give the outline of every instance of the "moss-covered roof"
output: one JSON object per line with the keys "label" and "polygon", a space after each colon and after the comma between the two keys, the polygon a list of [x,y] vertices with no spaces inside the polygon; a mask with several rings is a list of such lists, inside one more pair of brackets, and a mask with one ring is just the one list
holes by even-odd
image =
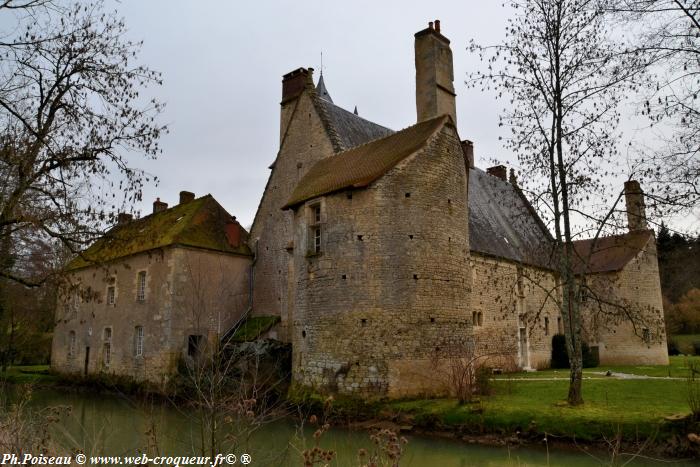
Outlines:
{"label": "moss-covered roof", "polygon": [[235,331],[231,339],[234,342],[246,342],[255,340],[271,328],[281,320],[279,316],[257,316],[247,318]]}
{"label": "moss-covered roof", "polygon": [[222,206],[210,194],[192,201],[179,204],[171,208],[114,227],[68,264],[67,269],[72,270],[110,261],[126,256],[172,245],[181,245],[243,255],[252,255],[246,243],[248,234]]}
{"label": "moss-covered roof", "polygon": [[296,186],[291,196],[283,209],[291,208],[310,199],[350,187],[358,188],[366,186],[382,176],[404,159],[423,148],[429,139],[449,121],[449,116],[439,116],[430,120],[424,121],[388,136],[361,145],[333,156],[322,159],[312,166]]}

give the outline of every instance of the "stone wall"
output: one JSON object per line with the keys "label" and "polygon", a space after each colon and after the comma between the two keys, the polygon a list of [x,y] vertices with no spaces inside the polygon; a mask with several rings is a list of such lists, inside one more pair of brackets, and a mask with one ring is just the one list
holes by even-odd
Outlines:
{"label": "stone wall", "polygon": [[644,251],[639,254],[620,271],[587,276],[587,283],[592,291],[586,299],[583,310],[587,322],[588,340],[593,345],[598,344],[601,364],[612,365],[668,364],[668,358],[662,299],[655,240],[652,235]]}
{"label": "stone wall", "polygon": [[274,315],[281,316],[279,339],[289,341],[287,329],[291,321],[293,288],[294,282],[291,267],[291,246],[293,241],[292,228],[292,213],[280,209],[285,205],[297,183],[316,161],[333,154],[333,148],[307,90],[294,100],[284,103],[281,118],[283,131],[281,145],[276,158],[251,230],[249,245],[256,255],[254,276],[253,307],[253,315]]}
{"label": "stone wall", "polygon": [[[471,337],[470,287],[467,206],[467,175],[459,140],[453,128],[446,125],[424,149],[407,158],[365,189],[337,193],[310,201],[295,210],[294,267],[297,279],[293,340],[293,377],[295,382],[324,390],[355,394],[387,395],[393,397],[443,392],[445,380],[435,376],[436,359],[457,355]],[[319,203],[322,211],[322,253],[313,255],[309,238],[312,207]]]}
{"label": "stone wall", "polygon": [[488,366],[499,367],[509,370],[517,368],[538,369],[549,367],[551,355],[551,337],[558,332],[559,314],[558,305],[549,294],[554,290],[555,281],[553,273],[539,268],[515,263],[472,252],[471,256],[472,278],[472,312],[474,324],[474,335],[479,348],[479,353],[485,356],[484,361]]}
{"label": "stone wall", "polygon": [[[208,341],[215,340],[220,332],[225,332],[245,310],[248,304],[250,258],[196,249],[169,247],[135,255],[103,265],[84,268],[71,273],[70,280],[74,287],[63,291],[57,308],[53,342],[51,367],[58,372],[84,374],[87,366],[87,374],[105,373],[129,376],[139,381],[145,380],[162,386],[174,371],[181,355],[186,354],[189,335],[201,335]],[[144,300],[137,300],[137,287],[138,275],[142,270],[147,274]],[[141,326],[144,332],[142,356],[136,356],[136,326]],[[71,331],[75,332],[75,353],[69,356],[69,337]],[[113,305],[107,302],[108,287],[115,286],[115,301]],[[105,344],[109,344],[110,359],[107,364]],[[111,330],[111,336],[105,335],[105,329]]]}

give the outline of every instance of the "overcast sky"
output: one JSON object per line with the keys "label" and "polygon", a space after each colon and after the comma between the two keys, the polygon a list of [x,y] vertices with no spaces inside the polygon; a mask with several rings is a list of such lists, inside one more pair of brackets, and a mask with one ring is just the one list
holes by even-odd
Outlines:
{"label": "overcast sky", "polygon": [[508,158],[498,140],[497,117],[502,104],[490,96],[465,88],[466,73],[479,64],[466,50],[470,37],[485,43],[496,43],[503,34],[506,12],[497,1],[364,1],[342,2],[316,1],[223,1],[126,0],[112,4],[125,16],[131,38],[144,40],[140,61],[163,74],[164,85],[152,91],[167,104],[162,120],[170,125],[170,133],[162,138],[163,155],[153,162],[131,156],[132,164],[160,177],[159,187],[146,186],[141,213],[147,215],[156,196],[171,204],[177,202],[179,190],[190,190],[199,196],[210,192],[232,215],[236,215],[244,226],[250,226],[278,147],[281,75],[299,67],[314,67],[317,80],[322,51],[325,83],[335,103],[351,111],[357,105],[360,116],[396,130],[416,123],[413,33],[425,28],[430,20],[441,19],[443,33],[452,41],[459,131],[461,138],[474,140],[477,165],[485,168],[493,157]]}

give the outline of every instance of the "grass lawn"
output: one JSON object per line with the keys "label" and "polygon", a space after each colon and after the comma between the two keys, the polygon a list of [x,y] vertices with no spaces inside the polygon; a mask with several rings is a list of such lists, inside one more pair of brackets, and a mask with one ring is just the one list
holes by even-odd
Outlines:
{"label": "grass lawn", "polygon": [[[645,376],[684,378],[688,376],[688,367],[689,363],[694,363],[700,366],[700,356],[674,356],[669,357],[670,365],[628,366],[601,366],[593,368],[584,368],[584,377],[604,378],[599,374],[608,371]],[[569,369],[559,369],[557,370],[546,370],[531,372],[524,372],[502,375],[496,378],[502,379],[509,378],[534,378],[538,379],[543,378],[569,378]]]}
{"label": "grass lawn", "polygon": [[52,383],[57,381],[58,379],[55,375],[49,374],[49,365],[35,365],[33,366],[17,366],[9,367],[5,373],[0,372],[0,382],[7,382],[16,384],[37,383]]}
{"label": "grass lawn", "polygon": [[[686,399],[687,389],[686,382],[677,380],[605,379],[584,380],[583,385],[584,406],[572,408],[563,403],[567,396],[568,380],[538,381],[525,378],[521,380],[494,380],[494,395],[482,398],[479,402],[460,406],[454,399],[415,400],[388,402],[391,411],[412,414],[417,424],[437,421],[448,426],[467,425],[471,428],[483,427],[485,431],[503,430],[507,432],[526,430],[532,425],[540,432],[586,440],[592,440],[615,434],[619,428],[629,440],[637,436],[650,437],[660,430],[666,416],[690,413]],[[667,376],[669,369],[674,376],[679,376],[685,372],[683,361],[675,358],[668,367],[615,367],[614,371],[655,376]],[[556,373],[551,370],[535,373],[568,376],[568,372],[560,370]]]}

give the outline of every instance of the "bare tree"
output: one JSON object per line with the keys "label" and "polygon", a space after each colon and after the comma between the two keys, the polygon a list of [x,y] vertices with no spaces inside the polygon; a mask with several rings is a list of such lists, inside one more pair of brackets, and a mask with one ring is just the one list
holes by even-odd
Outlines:
{"label": "bare tree", "polygon": [[[643,60],[633,55],[620,53],[619,45],[612,41],[606,18],[606,5],[600,0],[514,0],[508,3],[514,14],[506,28],[506,39],[496,46],[483,46],[472,42],[470,49],[487,62],[487,69],[470,75],[468,84],[496,90],[498,96],[509,99],[509,106],[502,112],[501,123],[512,131],[505,145],[518,156],[520,166],[531,175],[524,188],[536,201],[535,205],[554,229],[552,265],[557,275],[556,289],[548,294],[555,298],[561,314],[571,366],[568,400],[571,405],[581,404],[583,322],[580,303],[581,291],[575,268],[578,261],[573,242],[578,234],[585,233],[596,239],[615,219],[622,193],[613,193],[608,197],[606,175],[615,169],[617,150],[619,113],[617,108],[623,97],[622,89],[635,89],[630,80],[643,69]],[[577,232],[578,224],[584,226]]]}
{"label": "bare tree", "polygon": [[[140,90],[150,84],[160,83],[160,76],[146,67],[132,64],[141,44],[125,39],[126,25],[115,13],[106,13],[101,2],[66,6],[57,2],[9,2],[3,4],[7,8],[25,5],[32,13],[22,20],[15,35],[0,45],[0,240],[3,258],[19,254],[24,245],[18,245],[17,238],[22,233],[25,242],[55,240],[75,252],[101,232],[101,227],[119,210],[140,199],[142,184],[151,178],[130,166],[126,154],[134,151],[153,158],[159,151],[157,140],[164,129],[154,119],[163,107],[158,101],[139,99]],[[43,284],[45,277],[25,277],[21,270],[4,263],[0,271],[1,277],[30,286]]]}
{"label": "bare tree", "polygon": [[655,192],[652,198],[662,212],[686,212],[695,209],[700,198],[700,105],[698,98],[700,91],[700,7],[695,0],[616,0],[608,6],[614,14],[610,19],[621,20],[621,24],[627,31],[633,31],[627,53],[644,57],[651,78],[647,86],[641,89],[640,112],[649,119],[650,127],[655,127],[654,139],[661,140],[662,144],[640,146],[638,163],[646,179],[655,186]]}

